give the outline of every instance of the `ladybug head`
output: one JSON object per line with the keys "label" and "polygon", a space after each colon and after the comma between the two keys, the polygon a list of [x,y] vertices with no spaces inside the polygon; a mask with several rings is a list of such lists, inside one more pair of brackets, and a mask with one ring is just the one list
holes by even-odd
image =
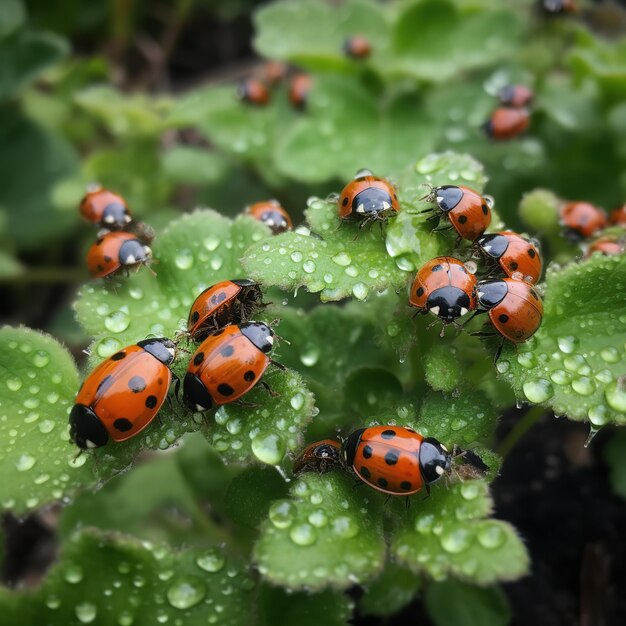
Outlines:
{"label": "ladybug head", "polygon": [[108,442],[109,436],[105,426],[90,408],[81,404],[75,404],[69,416],[70,432],[70,436],[72,440],[77,446],[83,450],[104,446]]}
{"label": "ladybug head", "polygon": [[502,301],[508,292],[508,288],[507,283],[503,280],[495,280],[491,281],[480,281],[476,287],[476,292],[479,305],[485,309],[491,309]]}
{"label": "ladybug head", "polygon": [[393,201],[390,195],[386,190],[375,187],[369,187],[356,194],[352,202],[352,212],[360,216],[371,215],[377,215],[389,213],[394,214],[396,209],[393,209]]}
{"label": "ladybug head", "polygon": [[456,207],[464,196],[463,190],[457,186],[445,185],[447,186],[441,186],[434,189],[435,199],[437,205],[443,212],[447,213]]}
{"label": "ladybug head", "polygon": [[470,296],[463,290],[458,287],[451,285],[434,290],[428,297],[426,305],[427,310],[441,319],[445,322],[451,322],[455,319],[464,315],[470,310],[471,306]]}
{"label": "ladybug head", "polygon": [[248,322],[240,326],[241,333],[249,339],[251,343],[264,353],[268,353],[272,350],[274,342],[274,333],[270,327],[264,323],[258,322]]}
{"label": "ladybug head", "polygon": [[498,233],[484,235],[478,239],[477,244],[485,254],[493,258],[498,259],[503,256],[507,249],[509,244],[509,242],[506,236]]}
{"label": "ladybug head", "polygon": [[147,352],[166,365],[170,365],[175,357],[175,344],[172,340],[165,338],[150,338],[137,343],[137,345],[143,348]]}
{"label": "ladybug head", "polygon": [[420,472],[425,482],[430,484],[435,482],[450,470],[452,456],[445,447],[437,440],[433,438],[426,438],[421,443],[419,451],[419,460]]}

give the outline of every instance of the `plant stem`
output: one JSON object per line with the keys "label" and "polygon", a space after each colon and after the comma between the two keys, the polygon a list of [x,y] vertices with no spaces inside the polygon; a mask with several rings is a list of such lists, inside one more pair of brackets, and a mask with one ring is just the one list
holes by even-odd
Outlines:
{"label": "plant stem", "polygon": [[545,410],[542,406],[538,405],[529,409],[524,416],[514,427],[505,438],[500,445],[497,452],[504,458],[523,436],[545,413]]}

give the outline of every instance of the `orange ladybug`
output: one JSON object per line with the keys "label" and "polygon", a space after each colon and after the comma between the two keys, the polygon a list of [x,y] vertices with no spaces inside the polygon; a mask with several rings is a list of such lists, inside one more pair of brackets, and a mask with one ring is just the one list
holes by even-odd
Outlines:
{"label": "orange ladybug", "polygon": [[203,341],[211,331],[228,324],[246,321],[247,317],[262,306],[262,294],[259,284],[249,279],[237,279],[220,282],[204,290],[196,299],[192,305],[188,316],[187,331],[194,341]]}
{"label": "orange ladybug", "polygon": [[452,257],[436,257],[424,265],[418,272],[411,288],[409,301],[410,305],[419,309],[425,314],[429,312],[437,316],[445,323],[450,323],[476,308],[476,298],[474,292],[476,284],[476,277],[469,272],[461,261]]}
{"label": "orange ladybug", "polygon": [[247,207],[246,212],[255,219],[263,223],[270,228],[273,234],[279,234],[293,229],[293,223],[288,213],[277,200],[274,199],[255,203]]}
{"label": "orange ladybug", "polygon": [[363,35],[354,35],[343,42],[343,52],[349,57],[355,59],[364,59],[370,56],[371,52],[371,44]]}
{"label": "orange ladybug", "polygon": [[275,85],[285,79],[287,75],[288,69],[287,65],[279,61],[268,61],[263,67],[262,73],[264,80],[271,85]]}
{"label": "orange ladybug", "polygon": [[265,106],[270,102],[271,96],[269,91],[263,82],[255,78],[248,78],[240,83],[237,89],[238,96],[242,101],[252,105]]}
{"label": "orange ladybug", "polygon": [[585,258],[589,258],[595,253],[599,253],[608,256],[614,256],[622,254],[625,252],[626,248],[624,241],[615,236],[605,236],[597,239],[588,246],[585,253]]}
{"label": "orange ladybug", "polygon": [[115,231],[108,232],[98,239],[90,248],[87,255],[87,267],[93,277],[99,278],[113,275],[123,268],[139,267],[149,262],[152,255],[151,249],[134,235],[125,232]]}
{"label": "orange ladybug", "polygon": [[376,177],[368,170],[361,170],[352,181],[345,186],[340,195],[338,202],[339,217],[344,220],[360,221],[359,228],[363,228],[367,224],[377,221],[383,222],[396,215],[400,209],[396,191],[392,184],[385,179]]}
{"label": "orange ladybug", "polygon": [[510,84],[499,90],[498,97],[501,103],[506,106],[518,108],[523,107],[531,103],[534,98],[534,94],[532,90],[525,86],[520,84]]}
{"label": "orange ladybug", "polygon": [[515,278],[517,276],[526,281],[533,284],[537,283],[541,275],[542,267],[542,261],[537,246],[532,242],[512,231],[504,231],[484,235],[476,241],[476,245],[485,256],[497,262],[501,269],[507,276]]}
{"label": "orange ladybug", "polygon": [[485,133],[491,138],[497,140],[509,140],[517,137],[529,128],[530,118],[528,111],[523,108],[515,108],[499,107],[493,111],[489,119],[483,126]]}
{"label": "orange ladybug", "polygon": [[267,356],[272,349],[274,340],[274,333],[268,325],[258,322],[248,322],[240,325],[230,325],[208,336],[201,344],[192,357],[183,384],[183,401],[190,410],[198,412],[205,411],[213,407],[230,403],[240,398],[252,389],[260,380],[270,363],[276,363]]}
{"label": "orange ladybug", "polygon": [[[439,211],[439,216],[443,215],[448,218],[452,226],[461,238],[474,241],[483,234],[491,222],[491,211],[489,201],[475,190],[462,186],[445,185],[433,188],[431,192],[424,199],[436,205],[434,209],[427,209],[424,213],[432,211]],[[445,227],[434,230],[445,230]]]}
{"label": "orange ladybug", "polygon": [[591,237],[593,234],[607,226],[607,217],[603,210],[588,202],[577,201],[565,204],[560,208],[559,215],[561,224],[565,229],[567,235],[573,239],[582,239]]}
{"label": "orange ladybug", "polygon": [[125,228],[132,220],[130,211],[123,197],[108,190],[100,186],[95,186],[88,191],[81,201],[79,208],[81,215],[87,220],[110,230],[119,230]]}
{"label": "orange ladybug", "polygon": [[409,428],[391,425],[357,429],[343,442],[342,453],[345,466],[353,470],[359,479],[375,489],[389,495],[411,495],[417,493],[424,487],[430,494],[430,486],[450,470],[452,456],[440,442],[433,438],[426,438]]}
{"label": "orange ladybug", "polygon": [[341,466],[341,444],[335,440],[325,439],[311,444],[302,450],[295,460],[293,466],[293,471],[294,475],[306,472],[316,472],[322,474]]}
{"label": "orange ladybug", "polygon": [[476,288],[478,307],[487,312],[493,325],[502,336],[515,343],[521,343],[530,338],[538,329],[542,321],[543,307],[541,298],[534,287],[525,282],[509,278],[504,279],[479,281]]}
{"label": "orange ladybug", "polygon": [[288,95],[291,104],[297,109],[302,110],[307,106],[308,97],[312,84],[312,77],[308,74],[300,73],[295,75],[291,78],[289,86]]}
{"label": "orange ladybug", "polygon": [[143,340],[114,354],[96,367],[84,382],[79,391],[69,417],[71,439],[81,450],[104,446],[110,438],[117,442],[125,441],[136,435],[149,425],[159,411],[167,396],[172,378],[170,366],[174,358],[174,342],[165,338]]}
{"label": "orange ladybug", "polygon": [[626,225],[626,204],[619,208],[612,211],[609,216],[609,222],[614,225]]}
{"label": "orange ladybug", "polygon": [[573,14],[578,12],[579,8],[575,0],[539,0],[540,7],[547,15],[558,15]]}

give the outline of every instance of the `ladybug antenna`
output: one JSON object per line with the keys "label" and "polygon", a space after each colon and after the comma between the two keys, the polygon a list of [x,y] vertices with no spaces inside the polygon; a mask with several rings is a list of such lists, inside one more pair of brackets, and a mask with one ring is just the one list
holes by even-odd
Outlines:
{"label": "ladybug antenna", "polygon": [[425,182],[420,185],[420,187],[425,187],[429,189],[429,193],[419,199],[419,201],[429,201],[429,202],[433,201],[434,197],[434,190],[435,188],[430,184]]}

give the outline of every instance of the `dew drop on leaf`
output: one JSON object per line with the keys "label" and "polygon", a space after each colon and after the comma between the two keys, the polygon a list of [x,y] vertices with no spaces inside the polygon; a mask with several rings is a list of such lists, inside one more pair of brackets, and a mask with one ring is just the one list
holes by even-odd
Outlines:
{"label": "dew drop on leaf", "polygon": [[113,354],[119,351],[122,346],[120,341],[115,338],[110,337],[106,337],[99,342],[96,351],[98,355],[103,358],[107,358]]}
{"label": "dew drop on leaf", "polygon": [[313,526],[307,523],[301,523],[292,527],[290,531],[290,539],[296,544],[300,546],[308,546],[314,544],[317,539],[317,534]]}
{"label": "dew drop on leaf", "polygon": [[104,321],[104,325],[108,331],[116,333],[120,333],[126,330],[130,324],[130,316],[123,310],[119,310],[107,316]]}
{"label": "dew drop on leaf", "polygon": [[13,391],[17,391],[21,388],[23,383],[22,383],[21,379],[20,379],[16,377],[13,377],[6,380],[6,384],[9,390]]}
{"label": "dew drop on leaf", "polygon": [[282,459],[286,451],[286,445],[282,437],[275,433],[261,433],[252,440],[251,447],[252,451],[257,458],[264,463],[273,465],[277,465]]}
{"label": "dew drop on leaf", "polygon": [[16,467],[18,471],[27,471],[31,469],[35,465],[36,461],[34,457],[29,454],[21,454],[16,462]]}
{"label": "dew drop on leaf", "polygon": [[572,336],[567,336],[563,337],[558,337],[557,342],[560,351],[566,354],[571,354],[575,349],[578,343],[577,337]]}
{"label": "dew drop on leaf", "polygon": [[616,411],[621,413],[626,414],[626,377],[621,377],[614,381],[607,386],[605,390],[605,396],[609,406]]}
{"label": "dew drop on leaf", "polygon": [[523,384],[523,390],[526,397],[530,402],[537,403],[544,402],[553,396],[554,392],[554,389],[551,383],[545,379],[530,380]]}
{"label": "dew drop on leaf", "polygon": [[197,556],[196,563],[200,568],[207,572],[214,573],[218,572],[225,566],[225,557],[221,550],[217,548],[214,548],[207,550]]}
{"label": "dew drop on leaf", "polygon": [[457,554],[463,552],[469,547],[470,541],[470,537],[468,531],[465,529],[460,527],[445,532],[441,535],[440,540],[441,545],[444,550],[450,553]]}
{"label": "dew drop on leaf", "polygon": [[616,363],[620,360],[620,356],[617,348],[613,347],[608,347],[600,350],[600,355],[603,360],[608,363]]}
{"label": "dew drop on leaf", "polygon": [[50,359],[49,354],[42,350],[36,352],[33,358],[33,363],[36,367],[41,368],[45,367],[49,363]]}
{"label": "dew drop on leaf", "polygon": [[353,518],[348,516],[340,516],[332,520],[332,524],[331,526],[334,533],[341,538],[351,538],[356,536],[359,532],[359,526]]}
{"label": "dew drop on leaf", "polygon": [[571,384],[573,390],[580,395],[587,396],[592,394],[595,390],[595,385],[591,379],[585,376],[583,376],[573,380]]}
{"label": "dew drop on leaf", "polygon": [[198,577],[189,575],[177,578],[167,591],[167,598],[170,604],[175,608],[183,610],[191,608],[201,602],[206,597],[206,588],[202,580]]}
{"label": "dew drop on leaf", "polygon": [[77,618],[81,623],[86,624],[92,623],[95,619],[97,615],[97,609],[95,605],[91,603],[87,602],[83,602],[75,607],[75,614]]}
{"label": "dew drop on leaf", "polygon": [[346,267],[350,265],[352,261],[351,257],[345,252],[341,252],[332,257],[333,262],[340,266]]}
{"label": "dew drop on leaf", "polygon": [[271,522],[276,528],[283,529],[288,527],[293,523],[296,512],[296,508],[294,504],[288,500],[275,501],[270,507],[269,512],[269,518]]}
{"label": "dew drop on leaf", "polygon": [[71,565],[66,568],[64,573],[64,577],[65,581],[71,584],[76,584],[82,581],[83,577],[83,571],[81,566],[75,565]]}
{"label": "dew drop on leaf", "polygon": [[569,384],[571,380],[571,376],[565,371],[561,369],[557,369],[550,374],[550,378],[553,383],[560,385],[564,385]]}
{"label": "dew drop on leaf", "polygon": [[482,546],[488,549],[495,549],[499,547],[504,543],[505,535],[499,525],[492,523],[487,523],[478,531],[478,540]]}
{"label": "dew drop on leaf", "polygon": [[194,262],[194,258],[192,252],[188,249],[181,249],[176,255],[174,260],[175,264],[179,269],[184,270],[189,269],[193,266]]}

